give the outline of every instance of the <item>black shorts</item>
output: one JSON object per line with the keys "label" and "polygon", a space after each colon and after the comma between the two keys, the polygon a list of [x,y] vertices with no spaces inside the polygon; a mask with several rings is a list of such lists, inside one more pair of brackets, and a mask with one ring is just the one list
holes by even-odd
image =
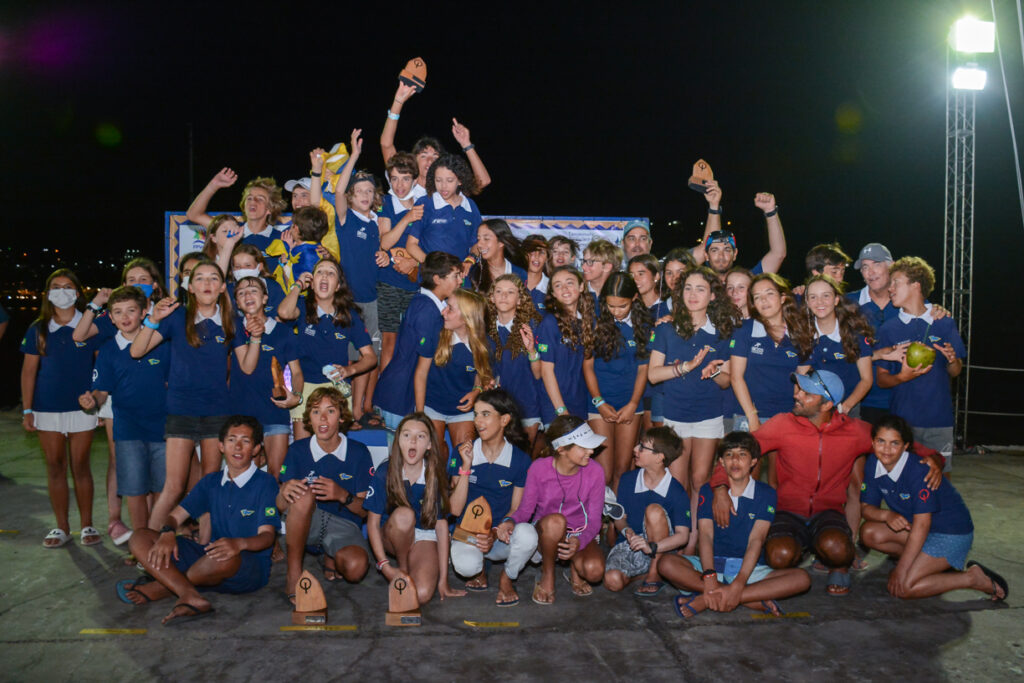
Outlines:
{"label": "black shorts", "polygon": [[815,540],[824,531],[830,529],[839,529],[852,540],[853,536],[844,514],[834,510],[827,510],[807,518],[793,513],[779,510],[776,514],[767,534],[767,540],[783,537],[792,537],[797,539],[805,550],[813,549]]}
{"label": "black shorts", "polygon": [[378,318],[380,332],[397,333],[399,329],[403,316],[411,301],[417,294],[418,290],[410,291],[382,282],[377,282]]}
{"label": "black shorts", "polygon": [[219,438],[221,428],[230,415],[204,416],[168,415],[165,426],[165,438],[181,438],[199,442],[206,439]]}

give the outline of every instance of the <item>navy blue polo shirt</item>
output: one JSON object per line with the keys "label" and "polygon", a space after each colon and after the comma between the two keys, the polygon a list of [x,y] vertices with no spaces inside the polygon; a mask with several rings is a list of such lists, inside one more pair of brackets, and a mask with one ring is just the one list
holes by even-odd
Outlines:
{"label": "navy blue polo shirt", "polygon": [[374,397],[377,406],[391,413],[404,416],[415,408],[413,378],[418,358],[433,358],[443,322],[440,311],[444,304],[425,288],[421,288],[420,293],[413,297],[406,311],[397,334],[394,353],[391,361],[380,375]]}
{"label": "navy blue polo shirt", "polygon": [[[536,309],[543,313],[545,310],[545,300],[548,292],[549,284],[549,279],[543,272],[536,288],[532,289],[527,288]],[[523,280],[525,286],[527,282],[525,276]]]}
{"label": "navy blue polo shirt", "polygon": [[[555,377],[563,400],[568,413],[585,419],[590,405],[589,395],[584,381],[582,368],[584,356],[582,341],[578,347],[571,347],[562,335],[557,320],[553,314],[548,313],[544,315],[536,331],[537,350],[542,362],[553,363]],[[544,424],[550,423],[557,414],[548,394],[541,383],[538,391],[541,408],[541,417]],[[574,324],[581,325],[581,321],[577,320]]]}
{"label": "navy blue polo shirt", "polygon": [[372,344],[361,317],[355,310],[350,310],[350,321],[348,326],[335,325],[333,316],[326,313],[318,306],[317,311],[319,317],[316,325],[306,322],[305,314],[301,314],[295,324],[297,335],[297,349],[298,357],[305,381],[314,384],[330,381],[323,374],[322,368],[327,364],[349,365],[349,343],[358,349]]}
{"label": "navy blue polo shirt", "polygon": [[931,514],[930,533],[953,534],[970,534],[974,528],[970,514],[959,493],[947,479],[942,478],[939,488],[933,491],[924,482],[930,468],[918,457],[905,451],[894,466],[891,472],[887,472],[874,454],[869,455],[865,464],[865,476],[861,487],[860,502],[879,507],[883,499],[889,508],[912,523],[915,514]]}
{"label": "navy blue polo shirt", "polygon": [[681,338],[671,323],[663,323],[656,327],[652,349],[665,355],[664,365],[672,365],[675,361],[690,362],[706,344],[711,347],[701,364],[682,377],[674,378],[661,382],[664,397],[663,416],[668,419],[680,422],[695,422],[723,416],[726,392],[711,379],[701,379],[701,372],[712,360],[729,360],[729,340],[720,339],[713,324],[708,320],[689,340]]}
{"label": "navy blue polo shirt", "polygon": [[[416,282],[409,280],[408,276],[397,271],[392,264],[382,267],[378,267],[377,275],[378,281],[382,282],[406,291],[417,291],[420,285]],[[392,193],[384,197],[380,217],[389,219],[392,231],[408,211]],[[411,225],[407,225],[398,240],[391,248],[405,248],[410,231]]]}
{"label": "navy blue polo shirt", "polygon": [[842,380],[845,391],[845,396],[849,396],[860,381],[860,375],[857,365],[859,358],[870,358],[872,354],[872,348],[863,336],[858,337],[857,342],[859,354],[858,358],[851,358],[847,356],[842,343],[837,322],[835,330],[828,335],[821,334],[819,330],[814,349],[806,364],[817,370],[827,370],[833,372]]}
{"label": "navy blue polo shirt", "polygon": [[[341,442],[333,452],[326,452],[315,438],[307,438],[293,442],[288,450],[279,473],[280,483],[295,479],[306,479],[309,474],[330,479],[355,496],[369,490],[373,465],[369,451],[364,444],[341,435]],[[317,506],[325,512],[343,517],[357,525],[362,525],[362,519],[338,501],[317,501]]]}
{"label": "navy blue polo shirt", "polygon": [[94,316],[94,324],[98,330],[96,336],[97,342],[101,345],[116,335],[118,331],[117,327],[110,318],[109,311],[103,310],[99,315]]}
{"label": "navy blue polo shirt", "polygon": [[[261,278],[266,286],[268,299],[264,307],[264,312],[268,319],[276,318],[279,305],[285,298],[285,294],[280,284],[275,280],[271,278]],[[235,296],[236,282],[232,280],[227,283],[227,291],[229,298],[233,304],[236,302]]]}
{"label": "navy blue polo shirt", "polygon": [[[947,370],[948,362],[943,354],[936,349],[933,369],[914,379],[891,388],[890,412],[903,418],[916,428],[950,427],[954,425],[954,419],[949,376]],[[886,347],[905,342],[920,342],[933,349],[933,345],[951,344],[958,358],[966,357],[966,349],[953,320],[948,316],[938,320],[933,319],[928,311],[921,317],[915,318],[901,311],[897,316],[884,323],[878,333],[878,346]],[[892,374],[899,374],[901,363],[881,360],[876,362],[879,367],[883,367]]]}
{"label": "navy blue polo shirt", "polygon": [[[246,222],[243,226],[243,237],[240,243],[249,244],[256,247],[266,256],[267,249],[274,240],[279,237],[279,231],[273,226],[268,225],[263,234],[259,234],[251,232]],[[281,226],[286,228],[287,226]]]}
{"label": "navy blue polo shirt", "polygon": [[[290,362],[298,359],[297,342],[294,328],[268,318],[260,344],[260,351],[256,367],[251,374],[246,374],[242,369],[236,354],[231,353],[231,371],[230,394],[231,405],[243,414],[257,418],[264,427],[271,425],[290,425],[291,421],[288,410],[277,407],[271,400],[273,391],[272,359],[276,357],[283,370]],[[235,348],[246,345],[249,340],[245,332],[244,319],[239,317],[235,328],[241,330],[232,343]]]}
{"label": "navy blue polo shirt", "polygon": [[522,418],[540,418],[540,411],[538,393],[538,382],[533,376],[528,354],[524,352],[513,358],[508,342],[512,330],[497,323],[497,332],[502,345],[502,352],[500,358],[496,357],[496,348],[492,339],[488,337],[492,361],[492,371],[499,386],[505,388],[517,402]]}
{"label": "navy blue polo shirt", "polygon": [[82,410],[77,400],[79,396],[90,389],[93,364],[93,355],[99,345],[95,337],[84,342],[77,342],[72,339],[72,333],[82,314],[78,310],[67,325],[58,325],[51,320],[48,324],[44,353],[40,354],[37,346],[39,321],[32,322],[20,345],[21,353],[41,356],[35,382],[35,389],[31,408],[38,412],[65,412]]}
{"label": "navy blue polo shirt", "polygon": [[634,329],[628,317],[626,321],[614,321],[623,342],[609,361],[595,352],[594,357],[594,370],[602,398],[616,409],[620,409],[631,399],[640,367],[648,364],[648,359],[638,359],[636,354],[637,348]]}
{"label": "navy blue polo shirt", "polygon": [[[258,535],[259,527],[268,525],[279,528],[279,518],[276,502],[278,485],[274,478],[251,463],[249,469],[234,480],[229,478],[226,469],[208,474],[201,479],[180,504],[195,520],[205,513],[210,513],[211,542],[224,538],[248,538]],[[270,573],[272,546],[252,554],[259,563],[265,580]]]}
{"label": "navy blue polo shirt", "polygon": [[360,215],[349,207],[342,224],[340,216],[336,218],[336,233],[340,250],[340,262],[356,302],[371,302],[377,299],[376,289],[377,275],[376,252],[380,250],[380,240],[375,213],[369,218]]}
{"label": "navy blue polo shirt", "polygon": [[170,347],[162,343],[141,359],[133,359],[130,354],[130,342],[119,332],[115,337],[102,345],[98,353],[93,374],[92,390],[108,392],[113,399],[113,436],[116,441],[132,441],[163,442],[166,413],[167,380],[170,368]]}
{"label": "navy blue polo shirt", "polygon": [[463,194],[459,193],[459,204],[454,207],[447,203],[436,191],[433,195],[419,199],[416,203],[424,207],[423,217],[408,228],[409,234],[416,237],[422,250],[426,253],[433,251],[442,251],[463,259],[469,254],[471,247],[475,244],[477,229],[482,221],[482,217],[475,203]]}
{"label": "navy blue polo shirt", "polygon": [[[751,478],[743,494],[737,498],[733,498],[733,503],[736,509],[736,515],[730,518],[729,526],[724,528],[714,524],[713,552],[715,557],[741,558],[745,555],[751,533],[755,524],[759,519],[771,523],[775,516],[777,501],[776,491],[771,486]],[[698,520],[713,519],[712,506],[713,496],[710,484],[705,484],[700,488],[698,506]],[[764,563],[763,549],[757,563]]]}
{"label": "navy blue polo shirt", "polygon": [[[385,518],[394,510],[388,506],[387,483],[387,474],[389,466],[389,461],[384,461],[374,472],[364,504],[364,509],[378,514]],[[403,478],[403,483],[407,499],[414,513],[416,521],[416,528],[423,529],[421,522],[421,513],[426,485],[425,475],[427,467],[425,462],[420,475],[416,482],[411,482]]]}
{"label": "navy blue polo shirt", "polygon": [[170,345],[170,373],[168,377],[167,410],[170,415],[204,416],[216,416],[229,413],[228,370],[229,347],[221,322],[219,306],[213,318],[204,318],[194,325],[200,341],[200,347],[192,347],[186,338],[186,312],[184,306],[176,309],[166,318],[160,321],[158,332]]}
{"label": "navy blue polo shirt", "polygon": [[[660,482],[652,489],[647,486],[643,476],[645,470],[638,468],[624,473],[620,479],[616,499],[625,509],[627,526],[638,534],[643,534],[646,509],[650,504],[657,504],[664,508],[668,516],[671,535],[676,527],[691,527],[690,500],[683,486],[666,470]],[[620,535],[618,542],[625,542],[625,536]]]}
{"label": "navy blue polo shirt", "polygon": [[[871,299],[868,286],[858,291],[847,294],[847,298],[857,303],[861,312],[872,326],[876,333],[875,337],[884,323],[898,315],[899,310],[892,305],[891,301],[887,303],[885,307],[881,308]],[[890,402],[891,389],[879,387],[876,380],[869,392],[862,401],[860,405],[888,410]]]}
{"label": "navy blue polo shirt", "polygon": [[507,441],[497,459],[491,464],[483,454],[481,441],[478,437],[473,443],[473,457],[467,497],[467,508],[459,519],[460,523],[468,510],[468,503],[481,496],[485,498],[491,510],[493,523],[496,527],[502,518],[509,515],[514,489],[525,487],[527,473],[532,461],[527,454]]}
{"label": "navy blue polo shirt", "polygon": [[746,358],[747,363],[744,376],[750,395],[762,424],[772,416],[790,411],[793,406],[793,386],[788,376],[801,364],[799,353],[787,334],[777,346],[761,322],[748,318],[734,334],[729,344],[731,356]]}
{"label": "navy blue polo shirt", "polygon": [[426,382],[425,405],[444,415],[458,415],[462,414],[457,407],[463,396],[472,391],[477,373],[471,350],[466,343],[461,342],[453,336],[452,350],[448,363],[442,366],[437,365],[436,361],[432,361]]}

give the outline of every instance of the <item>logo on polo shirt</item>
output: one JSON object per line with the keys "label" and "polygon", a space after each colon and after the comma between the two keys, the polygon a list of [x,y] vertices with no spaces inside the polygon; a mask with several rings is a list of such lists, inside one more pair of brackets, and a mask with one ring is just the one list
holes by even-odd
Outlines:
{"label": "logo on polo shirt", "polygon": [[655,340],[655,332],[652,331],[651,335],[650,336],[649,340],[652,344]]}
{"label": "logo on polo shirt", "polygon": [[426,340],[425,336],[420,338],[419,343],[421,346],[425,344]]}
{"label": "logo on polo shirt", "polygon": [[253,515],[255,512],[255,510],[247,509],[241,509],[241,514],[243,517],[247,517]]}
{"label": "logo on polo shirt", "polygon": [[366,498],[369,499],[373,497],[374,493],[374,488],[372,485],[368,487],[368,490]]}
{"label": "logo on polo shirt", "polygon": [[751,353],[758,355],[764,355],[764,350],[761,346],[760,341],[751,348]]}
{"label": "logo on polo shirt", "polygon": [[882,493],[884,495],[889,493],[888,489],[884,488],[880,488],[880,490]]}
{"label": "logo on polo shirt", "polygon": [[225,338],[223,336],[217,335],[216,334],[215,339],[217,343],[222,344],[225,342]]}
{"label": "logo on polo shirt", "polygon": [[98,376],[98,370],[94,368],[93,372],[92,373],[92,379],[94,383],[97,380]]}
{"label": "logo on polo shirt", "polygon": [[285,474],[287,467],[286,465],[282,465],[279,472],[281,474]]}
{"label": "logo on polo shirt", "polygon": [[832,354],[836,360],[842,360],[846,358],[845,354],[840,352],[836,352]]}
{"label": "logo on polo shirt", "polygon": [[928,339],[932,342],[938,343],[937,342],[941,341],[941,337],[932,335],[929,335]]}
{"label": "logo on polo shirt", "polygon": [[316,331],[315,327],[311,325],[307,325],[304,330],[305,335],[314,336],[316,335]]}
{"label": "logo on polo shirt", "polygon": [[627,342],[628,346],[633,347],[634,347],[636,346],[636,342],[634,340],[630,339],[631,340],[627,340]]}
{"label": "logo on polo shirt", "polygon": [[[729,347],[731,349],[735,347],[735,339],[731,339],[733,340],[730,340]],[[652,341],[653,339],[653,334],[652,336]]]}
{"label": "logo on polo shirt", "polygon": [[346,339],[346,337],[343,333],[339,332],[335,332],[334,336],[336,340],[338,340],[342,341]]}
{"label": "logo on polo shirt", "polygon": [[755,513],[751,512],[752,513],[748,513],[749,519],[753,520],[755,517]]}
{"label": "logo on polo shirt", "polygon": [[507,487],[512,485],[512,481],[500,479],[498,482],[500,487]]}
{"label": "logo on polo shirt", "polygon": [[81,342],[75,341],[74,343],[77,348],[82,348],[86,346],[86,344],[85,342]]}
{"label": "logo on polo shirt", "polygon": [[926,501],[930,496],[930,491],[926,488],[920,491],[918,495],[921,501]]}
{"label": "logo on polo shirt", "polygon": [[465,368],[466,372],[475,372],[475,368],[471,365],[466,365]]}
{"label": "logo on polo shirt", "polygon": [[900,493],[899,496],[901,500],[909,500],[911,496],[910,495],[909,493]]}
{"label": "logo on polo shirt", "polygon": [[767,507],[767,511],[772,514],[776,513],[775,512],[775,507],[770,505]]}
{"label": "logo on polo shirt", "polygon": [[340,473],[338,478],[342,481],[346,481],[349,480],[353,478],[352,475],[345,473]]}
{"label": "logo on polo shirt", "polygon": [[361,227],[357,230],[356,235],[359,238],[365,240],[367,239],[367,234],[365,228]]}
{"label": "logo on polo shirt", "polygon": [[795,352],[787,350],[785,353],[788,359],[789,358],[794,358],[798,356]]}
{"label": "logo on polo shirt", "polygon": [[276,350],[274,348],[274,347],[264,344],[262,345],[261,346],[261,350],[264,351],[268,352]]}
{"label": "logo on polo shirt", "polygon": [[860,487],[861,492],[866,490],[866,483],[862,483]]}
{"label": "logo on polo shirt", "polygon": [[148,363],[152,366],[158,365],[160,362],[160,360],[156,358],[150,358],[149,360],[148,358]]}
{"label": "logo on polo shirt", "polygon": [[273,506],[265,507],[264,514],[267,517],[273,517],[277,515],[277,508]]}

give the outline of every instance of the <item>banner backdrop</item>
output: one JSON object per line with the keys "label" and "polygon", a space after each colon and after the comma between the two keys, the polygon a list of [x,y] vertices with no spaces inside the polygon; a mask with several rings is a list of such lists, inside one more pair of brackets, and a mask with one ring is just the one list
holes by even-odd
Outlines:
{"label": "banner backdrop", "polygon": [[[579,244],[581,252],[593,239],[605,239],[621,247],[625,225],[631,221],[640,221],[649,227],[649,220],[645,218],[555,217],[484,216],[485,219],[501,218],[507,221],[516,237],[522,239],[531,234],[540,234],[549,239],[557,234],[571,238]],[[176,296],[177,288],[178,264],[181,256],[196,251],[201,251],[205,240],[205,234],[201,226],[188,221],[183,211],[167,211],[165,215],[165,262],[169,290],[172,296]],[[229,212],[239,218],[242,223],[241,212]],[[290,220],[290,214],[282,215],[283,220]]]}

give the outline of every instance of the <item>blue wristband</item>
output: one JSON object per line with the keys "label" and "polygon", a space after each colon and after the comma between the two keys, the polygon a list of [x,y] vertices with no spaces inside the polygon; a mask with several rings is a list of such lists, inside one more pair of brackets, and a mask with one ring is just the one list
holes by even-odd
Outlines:
{"label": "blue wristband", "polygon": [[152,330],[159,330],[159,323],[152,321],[147,315],[143,321],[143,325],[148,328]]}
{"label": "blue wristband", "polygon": [[387,118],[394,121],[398,121],[400,119],[400,115],[399,114],[395,114],[389,109],[387,113]]}

